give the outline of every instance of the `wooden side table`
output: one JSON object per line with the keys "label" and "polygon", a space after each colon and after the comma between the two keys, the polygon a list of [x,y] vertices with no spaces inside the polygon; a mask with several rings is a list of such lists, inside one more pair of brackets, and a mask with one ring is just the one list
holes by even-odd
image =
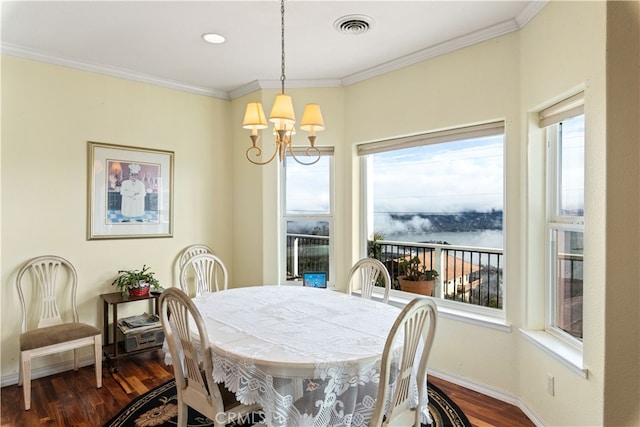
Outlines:
{"label": "wooden side table", "polygon": [[[127,296],[120,292],[111,293],[101,294],[100,296],[103,301],[103,352],[109,365],[113,373],[118,373],[118,368],[117,364],[119,358],[125,357],[145,352],[153,351],[162,347],[161,345],[125,352],[124,344],[118,341],[118,305],[138,301],[154,301],[154,306],[155,314],[159,314],[159,294],[154,294],[150,293],[145,296]],[[112,327],[111,340],[109,335],[109,304],[112,308],[112,315],[113,323]]]}

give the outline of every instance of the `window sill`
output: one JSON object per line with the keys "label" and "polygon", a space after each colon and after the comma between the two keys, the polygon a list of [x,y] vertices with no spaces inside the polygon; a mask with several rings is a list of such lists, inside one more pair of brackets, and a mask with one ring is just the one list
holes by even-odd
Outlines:
{"label": "window sill", "polygon": [[523,337],[570,369],[573,372],[586,379],[588,378],[588,370],[583,365],[583,356],[582,351],[573,347],[545,331],[531,331],[520,329],[520,332]]}
{"label": "window sill", "polygon": [[[438,307],[438,316],[442,318],[450,319],[500,331],[505,332],[511,332],[512,328],[510,324],[503,319],[496,317],[474,312],[470,310],[463,310],[452,304],[448,304],[448,301],[444,301],[434,297],[433,301],[435,301]],[[389,303],[402,308],[414,298],[407,294],[400,292],[390,291]],[[377,292],[374,290],[373,298],[381,301],[383,296],[382,292]]]}

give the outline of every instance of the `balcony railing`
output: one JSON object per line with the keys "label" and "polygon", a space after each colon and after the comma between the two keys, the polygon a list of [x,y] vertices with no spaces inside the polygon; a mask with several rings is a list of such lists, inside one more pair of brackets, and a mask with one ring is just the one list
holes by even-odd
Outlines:
{"label": "balcony railing", "polygon": [[[369,256],[378,259],[384,263],[390,273],[393,288],[400,290],[397,278],[402,273],[398,270],[400,261],[417,256],[425,267],[439,272],[433,292],[434,297],[452,300],[474,305],[502,309],[503,305],[503,253],[501,249],[480,248],[446,244],[402,242],[396,241],[377,240],[369,242],[368,248]],[[329,238],[324,236],[301,234],[288,234],[286,258],[287,262],[287,280],[299,280],[305,271],[321,271],[329,273]]]}
{"label": "balcony railing", "polygon": [[294,280],[301,279],[304,272],[319,271],[327,273],[327,280],[329,280],[329,237],[327,236],[296,234],[287,234],[287,251],[286,255],[287,267],[287,280]]}
{"label": "balcony railing", "polygon": [[438,271],[439,276],[436,280],[433,293],[434,297],[458,301],[469,304],[501,309],[503,305],[503,251],[499,249],[479,248],[445,244],[425,243],[415,243],[392,241],[378,240],[369,242],[369,255],[382,261],[388,269],[395,289],[400,289],[397,278],[401,273],[398,265],[402,260],[412,258],[417,256],[426,268]]}
{"label": "balcony railing", "polygon": [[583,338],[583,254],[558,253],[557,262],[557,291],[556,318],[557,326],[569,334],[579,339]]}

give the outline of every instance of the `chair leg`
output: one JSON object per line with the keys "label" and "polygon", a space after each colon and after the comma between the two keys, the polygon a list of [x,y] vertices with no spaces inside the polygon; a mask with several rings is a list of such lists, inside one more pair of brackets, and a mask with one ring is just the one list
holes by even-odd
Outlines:
{"label": "chair leg", "polygon": [[73,370],[76,371],[79,369],[78,349],[77,348],[73,350],[74,364]]}
{"label": "chair leg", "polygon": [[31,386],[31,357],[30,352],[21,352],[21,362],[23,374],[23,392],[24,398],[25,410],[30,410]]}
{"label": "chair leg", "polygon": [[22,353],[21,351],[20,356],[19,370],[18,385],[18,386],[22,386],[23,384],[23,374],[22,357]]}
{"label": "chair leg", "polygon": [[94,344],[95,366],[96,380],[97,388],[102,388],[102,335],[97,335],[94,339]]}
{"label": "chair leg", "polygon": [[184,403],[179,401],[178,404],[178,416],[177,425],[180,427],[185,427],[187,426],[188,416],[188,405]]}

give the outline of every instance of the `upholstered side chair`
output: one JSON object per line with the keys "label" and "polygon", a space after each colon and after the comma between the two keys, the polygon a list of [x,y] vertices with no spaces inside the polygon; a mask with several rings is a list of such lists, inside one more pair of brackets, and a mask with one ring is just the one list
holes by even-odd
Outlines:
{"label": "upholstered side chair", "polygon": [[[77,272],[70,262],[59,256],[47,255],[32,259],[23,265],[17,274],[16,281],[22,311],[21,330],[19,339],[20,353],[19,376],[18,384],[23,386],[25,410],[29,410],[31,402],[31,362],[33,358],[73,350],[74,354],[74,370],[78,370],[79,364],[77,349],[92,345],[95,358],[95,369],[97,388],[102,387],[102,332],[92,325],[80,323],[76,304]],[[39,311],[39,316],[36,321],[33,314]],[[66,317],[60,314],[67,313]]]}

